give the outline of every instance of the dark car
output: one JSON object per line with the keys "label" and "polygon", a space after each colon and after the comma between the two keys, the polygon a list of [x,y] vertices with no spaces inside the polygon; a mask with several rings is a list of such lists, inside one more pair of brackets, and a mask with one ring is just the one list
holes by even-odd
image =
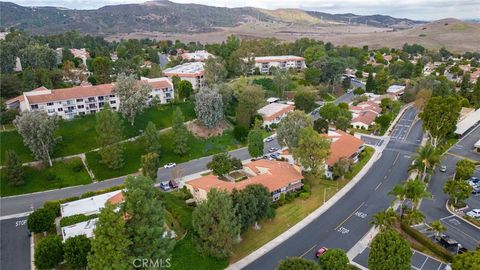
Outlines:
{"label": "dark car", "polygon": [[328,248],[324,247],[322,247],[316,251],[315,255],[317,258],[321,256],[327,252],[328,250]]}
{"label": "dark car", "polygon": [[280,154],[278,153],[274,153],[270,154],[270,157],[274,159],[278,159],[280,156]]}
{"label": "dark car", "polygon": [[170,180],[169,182],[169,186],[173,189],[177,189],[178,187],[178,183],[174,180]]}
{"label": "dark car", "polygon": [[451,238],[447,235],[446,234],[442,234],[438,239],[440,244],[447,249],[453,249],[458,247],[458,245],[459,245],[457,241]]}

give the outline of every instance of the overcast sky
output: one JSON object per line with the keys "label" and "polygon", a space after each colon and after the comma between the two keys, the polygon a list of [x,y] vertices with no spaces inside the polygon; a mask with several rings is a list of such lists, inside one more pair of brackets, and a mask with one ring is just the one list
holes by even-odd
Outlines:
{"label": "overcast sky", "polygon": [[[381,14],[420,20],[433,20],[450,17],[461,19],[480,19],[480,0],[173,0],[173,2],[182,3],[192,3],[205,4],[223,7],[234,7],[251,6],[270,9],[283,8],[299,8],[307,10],[313,10],[331,13],[353,13],[363,15]],[[4,1],[10,1],[21,5],[30,6],[59,6],[74,9],[95,9],[106,5],[132,3],[142,3],[147,0],[1,0]]]}

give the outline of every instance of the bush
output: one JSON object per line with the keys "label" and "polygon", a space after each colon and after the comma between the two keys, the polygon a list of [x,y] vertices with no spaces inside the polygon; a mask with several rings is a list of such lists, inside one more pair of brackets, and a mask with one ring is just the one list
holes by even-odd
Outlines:
{"label": "bush", "polygon": [[285,193],[282,193],[279,198],[278,200],[278,204],[281,206],[285,204],[286,202],[286,197]]}
{"label": "bush", "polygon": [[82,194],[80,198],[86,198],[102,194],[118,190],[123,189],[124,189],[124,185],[118,185],[120,186],[116,186],[100,190],[87,192],[83,194]]}
{"label": "bush", "polygon": [[83,214],[76,214],[78,215],[74,215],[62,218],[60,221],[60,226],[63,227],[73,225],[77,223],[83,222],[94,218],[98,216],[96,214],[87,216]]}
{"label": "bush", "polygon": [[286,201],[289,202],[293,201],[297,195],[295,192],[288,192],[286,195]]}
{"label": "bush", "polygon": [[44,203],[43,208],[46,209],[55,214],[55,216],[58,216],[60,213],[60,202],[58,201],[48,201]]}
{"label": "bush", "polygon": [[12,122],[19,113],[20,112],[16,109],[11,109],[9,110],[8,110],[0,112],[0,121],[2,125],[8,124],[12,123]]}
{"label": "bush", "polygon": [[90,240],[84,235],[78,235],[80,236],[72,237],[67,239],[64,245],[64,253],[65,259],[69,265],[73,269],[83,269],[87,267],[87,256],[91,249],[91,244]]}
{"label": "bush", "polygon": [[52,210],[47,209],[43,208],[38,208],[40,209],[37,209],[28,216],[27,222],[27,226],[30,231],[35,233],[39,233],[48,231],[54,226],[55,214]]}
{"label": "bush", "polygon": [[309,193],[310,193],[311,189],[309,184],[304,184],[302,189],[303,189],[304,192]]}
{"label": "bush", "polygon": [[450,262],[452,260],[452,256],[446,249],[432,241],[426,236],[420,232],[410,227],[410,226],[403,222],[400,223],[402,230],[429,249],[431,251],[441,258],[445,260]]}
{"label": "bush", "polygon": [[43,239],[36,245],[34,255],[34,263],[37,269],[50,269],[54,268],[63,261],[64,257],[63,245],[61,240],[59,236],[53,235],[47,237]]}
{"label": "bush", "polygon": [[305,192],[301,192],[299,196],[301,199],[305,200],[309,198],[310,194],[311,193]]}
{"label": "bush", "polygon": [[82,162],[81,164],[77,164],[71,169],[75,172],[79,172],[82,171],[84,167]]}
{"label": "bush", "polygon": [[234,127],[233,134],[234,138],[239,141],[244,143],[247,137],[249,132],[248,128],[243,125],[237,125]]}
{"label": "bush", "polygon": [[57,177],[53,174],[52,173],[48,173],[46,177],[48,181],[55,181]]}

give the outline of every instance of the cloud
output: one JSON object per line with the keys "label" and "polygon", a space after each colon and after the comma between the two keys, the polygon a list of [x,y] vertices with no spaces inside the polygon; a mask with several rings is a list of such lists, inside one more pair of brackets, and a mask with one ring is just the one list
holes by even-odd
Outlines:
{"label": "cloud", "polygon": [[[300,8],[306,10],[312,10],[333,13],[353,13],[361,15],[366,15],[379,14],[423,20],[431,20],[449,17],[453,17],[461,19],[472,18],[480,18],[480,0],[399,0],[395,1],[391,0],[211,0],[207,1],[203,0],[173,0],[173,2],[180,3],[190,3],[205,4],[223,7],[236,7],[249,6],[269,9],[284,8]],[[107,5],[134,3],[142,3],[147,0],[9,0],[21,5],[32,6],[59,6],[74,9],[95,9]]]}

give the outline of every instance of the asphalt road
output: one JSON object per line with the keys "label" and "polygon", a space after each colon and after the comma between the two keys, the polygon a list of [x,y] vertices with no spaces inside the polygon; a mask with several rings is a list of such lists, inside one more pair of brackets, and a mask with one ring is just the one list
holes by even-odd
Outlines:
{"label": "asphalt road", "polygon": [[30,238],[28,234],[28,230],[26,224],[26,216],[21,218],[18,218],[0,221],[0,269],[30,269]]}
{"label": "asphalt road", "polygon": [[[75,196],[79,196],[88,191],[98,190],[122,184],[126,176],[116,178],[80,186],[72,187],[61,189],[10,197],[0,198],[0,216],[4,216],[31,211],[32,207],[36,209],[37,208],[42,207],[45,201],[55,200]],[[206,164],[211,160],[211,156],[201,158],[189,161],[178,165],[178,167],[183,169],[185,175],[197,173],[206,170]],[[231,156],[244,160],[250,158],[247,148],[241,148],[230,152],[229,152]],[[164,169],[163,167],[158,170],[157,177],[157,182],[168,180],[170,179],[172,169]],[[265,144],[265,153],[267,153],[270,147],[279,147],[276,139]]]}
{"label": "asphalt road", "polygon": [[[389,207],[389,203],[393,198],[387,194],[394,186],[408,177],[408,168],[411,163],[411,159],[423,135],[420,122],[411,123],[411,126],[403,141],[390,141],[380,157],[361,180],[344,196],[333,206],[323,214],[293,236],[288,239],[244,268],[245,269],[259,269],[264,270],[275,269],[279,261],[287,257],[298,256],[314,260],[316,250],[323,246],[330,248],[341,248],[347,251],[352,247],[368,232],[371,227],[370,223],[372,215]],[[414,120],[417,112],[411,107],[401,118],[405,120]]]}
{"label": "asphalt road", "polygon": [[[446,181],[453,177],[456,162],[461,159],[458,154],[464,155],[469,153],[466,149],[467,146],[476,142],[476,138],[480,137],[480,126],[471,131],[471,132],[458,142],[456,146],[452,147],[450,151],[446,153],[441,161],[441,165],[447,166],[447,172],[440,172],[437,165],[437,169],[429,182],[428,190],[432,193],[433,199],[423,200],[419,209],[426,215],[426,221],[429,223],[434,220],[440,220],[447,228],[446,234],[450,236],[468,249],[474,249],[480,241],[480,230],[453,215],[446,209],[445,205],[448,199],[448,195],[443,192],[443,187]],[[465,150],[462,151],[457,150],[461,148]],[[479,156],[479,154],[471,153]]]}

